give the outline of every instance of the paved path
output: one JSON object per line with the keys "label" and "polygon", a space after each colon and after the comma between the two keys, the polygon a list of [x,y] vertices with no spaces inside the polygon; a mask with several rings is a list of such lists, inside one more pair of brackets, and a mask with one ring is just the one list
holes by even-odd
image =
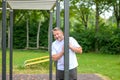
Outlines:
{"label": "paved path", "polygon": [[[49,75],[47,74],[17,74],[13,75],[13,80],[49,80]],[[107,80],[105,79],[104,79],[101,77],[95,74],[78,74],[78,80]],[[7,80],[9,80],[9,76],[7,74]],[[53,74],[53,80],[55,80],[55,76]],[[3,80],[1,78],[1,74],[0,76],[0,80]]]}

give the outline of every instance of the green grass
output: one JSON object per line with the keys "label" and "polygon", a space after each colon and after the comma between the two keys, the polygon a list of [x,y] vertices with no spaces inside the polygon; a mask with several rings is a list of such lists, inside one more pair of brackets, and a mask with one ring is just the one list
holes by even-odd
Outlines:
{"label": "green grass", "polygon": [[97,73],[101,74],[105,76],[107,76],[112,80],[119,80],[120,78],[120,55],[112,55],[106,54],[92,53],[86,53],[88,54],[78,55],[77,55],[79,63],[78,72],[81,73]]}
{"label": "green grass", "polygon": [[[112,80],[119,80],[120,78],[120,55],[112,55],[108,54],[92,53],[83,53],[82,55],[78,54],[77,55],[78,60],[79,64],[78,69],[78,73],[96,73],[101,74],[105,76],[107,76]],[[35,58],[43,56],[49,55],[47,51],[35,50],[14,50],[13,53],[13,73],[17,74],[18,73],[33,74],[48,73],[49,71],[49,62],[48,62],[41,64],[35,65],[31,67],[25,68],[24,65],[24,61],[28,59]],[[9,53],[7,50],[7,74],[9,71]],[[1,63],[1,49],[0,51],[0,65],[3,65]],[[1,72],[1,66],[0,67],[0,74]],[[55,70],[54,67],[53,70]]]}
{"label": "green grass", "polygon": [[[13,50],[13,73],[22,73],[31,74],[44,73],[48,73],[48,68],[49,70],[48,65],[49,67],[49,62],[44,63],[36,65],[31,67],[26,67],[28,68],[24,67],[24,61],[30,59],[36,58],[49,55],[47,51],[39,50]],[[7,60],[6,62],[7,66],[7,72],[9,72],[9,51],[7,51],[7,58],[6,56]],[[2,59],[0,54],[0,65],[1,65],[3,65],[1,63],[1,59]],[[0,70],[0,73],[2,71]],[[0,53],[1,55],[1,50]],[[0,67],[1,70],[1,67],[1,66]]]}

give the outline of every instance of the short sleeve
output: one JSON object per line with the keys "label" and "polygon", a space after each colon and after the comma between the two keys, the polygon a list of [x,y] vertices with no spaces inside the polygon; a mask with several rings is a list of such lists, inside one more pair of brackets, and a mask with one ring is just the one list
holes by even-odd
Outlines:
{"label": "short sleeve", "polygon": [[52,43],[52,55],[56,54],[56,51],[54,45]]}
{"label": "short sleeve", "polygon": [[70,38],[70,43],[75,47],[81,47],[75,38],[71,37]]}

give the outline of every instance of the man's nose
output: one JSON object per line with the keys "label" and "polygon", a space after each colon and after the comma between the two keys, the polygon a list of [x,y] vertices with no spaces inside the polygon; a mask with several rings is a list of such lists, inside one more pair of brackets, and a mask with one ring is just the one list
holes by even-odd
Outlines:
{"label": "man's nose", "polygon": [[58,37],[58,35],[55,36]]}

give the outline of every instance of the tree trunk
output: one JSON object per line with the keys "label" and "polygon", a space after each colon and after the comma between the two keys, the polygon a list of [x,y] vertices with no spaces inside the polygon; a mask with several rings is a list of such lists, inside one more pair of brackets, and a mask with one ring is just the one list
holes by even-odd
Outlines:
{"label": "tree trunk", "polygon": [[85,26],[85,30],[87,30],[88,27],[87,22],[87,20],[84,25]]}
{"label": "tree trunk", "polygon": [[37,50],[39,47],[39,39],[40,31],[41,21],[40,21],[38,26],[37,37]]}
{"label": "tree trunk", "polygon": [[[8,34],[7,32],[8,38],[7,43],[8,41],[7,48],[10,49],[10,25],[8,25],[7,30],[8,28]],[[7,24],[10,24],[8,20],[7,23]]]}
{"label": "tree trunk", "polygon": [[119,28],[120,30],[120,19],[118,23],[119,23],[118,29]]}
{"label": "tree trunk", "polygon": [[96,17],[95,30],[96,34],[99,30],[99,9],[97,3],[96,5]]}
{"label": "tree trunk", "polygon": [[117,28],[119,28],[120,30],[120,19],[118,19],[117,22]]}
{"label": "tree trunk", "polygon": [[86,31],[88,27],[88,14],[84,14],[84,12],[81,17],[83,25],[84,25],[85,29]]}
{"label": "tree trunk", "polygon": [[98,52],[98,40],[97,35],[99,34],[97,34],[99,30],[99,6],[97,2],[96,4],[96,17],[95,30],[95,51]]}
{"label": "tree trunk", "polygon": [[113,6],[114,10],[114,13],[116,18],[117,24],[117,28],[119,28],[120,30],[120,0],[118,1],[116,0]]}
{"label": "tree trunk", "polygon": [[2,28],[1,24],[2,26],[2,21],[0,21],[0,49],[1,47],[2,43],[1,45],[2,35]]}
{"label": "tree trunk", "polygon": [[118,23],[118,27],[120,30],[120,0],[119,0],[119,4],[118,2],[119,7],[118,10],[119,8],[118,12],[119,16]]}

